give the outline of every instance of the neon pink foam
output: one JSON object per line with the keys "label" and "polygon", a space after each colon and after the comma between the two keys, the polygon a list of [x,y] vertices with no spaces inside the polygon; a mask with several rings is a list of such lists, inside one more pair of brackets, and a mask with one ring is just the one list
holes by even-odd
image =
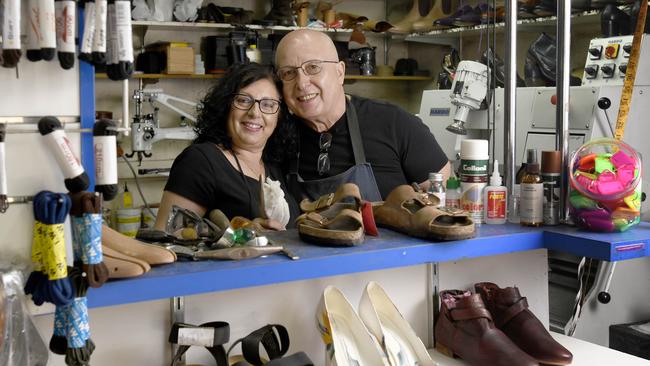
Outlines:
{"label": "neon pink foam", "polygon": [[613,155],[610,159],[611,163],[617,168],[618,168],[625,165],[630,165],[634,166],[635,162],[633,158],[626,154],[622,151],[619,151]]}
{"label": "neon pink foam", "polygon": [[599,181],[597,185],[598,187],[598,192],[601,194],[608,195],[612,195],[617,194],[623,191],[624,190],[624,186],[623,185],[620,181],[616,181],[606,182]]}

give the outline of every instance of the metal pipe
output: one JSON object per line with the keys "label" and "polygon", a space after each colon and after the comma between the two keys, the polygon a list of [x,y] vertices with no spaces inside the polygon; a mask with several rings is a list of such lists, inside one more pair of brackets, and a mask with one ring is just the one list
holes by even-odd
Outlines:
{"label": "metal pipe", "polygon": [[129,88],[129,80],[125,79],[122,83],[122,126],[124,135],[128,136],[130,131],[129,128],[130,128],[129,119],[130,121],[129,114],[129,105],[130,101]]}
{"label": "metal pipe", "polygon": [[505,72],[504,109],[504,139],[507,146],[507,152],[505,155],[504,167],[508,192],[512,193],[514,189],[515,177],[516,172],[515,168],[516,134],[516,108],[517,64],[516,60],[517,50],[517,0],[506,0],[506,17],[505,21],[506,29]]}
{"label": "metal pipe", "polygon": [[568,176],[569,112],[570,74],[571,70],[570,61],[571,33],[571,1],[557,1],[557,12],[558,16],[557,25],[557,57],[556,62],[557,66],[556,85],[557,104],[556,105],[556,149],[561,152],[561,157],[562,169],[560,179],[561,194],[560,195],[560,221],[565,223],[568,219]]}

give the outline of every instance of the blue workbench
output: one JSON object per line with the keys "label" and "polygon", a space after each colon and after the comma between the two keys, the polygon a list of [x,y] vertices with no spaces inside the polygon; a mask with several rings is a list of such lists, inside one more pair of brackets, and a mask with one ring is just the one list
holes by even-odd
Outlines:
{"label": "blue workbench", "polygon": [[179,262],[154,268],[142,276],[130,279],[111,281],[99,289],[90,289],[88,295],[90,307],[107,306],[241,288],[277,283],[399,267],[511,253],[545,248],[607,261],[615,261],[650,256],[650,224],[643,223],[627,232],[612,234],[592,233],[565,226],[537,228],[528,228],[510,224],[502,225],[483,225],[477,229],[477,236],[473,239],[449,242],[431,242],[410,237],[388,230],[380,229],[380,237],[367,236],[362,245],[349,248],[320,247],[301,242],[295,229],[270,235],[274,241],[287,247],[302,259],[294,261],[283,255],[276,254],[263,258],[239,261],[219,261]]}

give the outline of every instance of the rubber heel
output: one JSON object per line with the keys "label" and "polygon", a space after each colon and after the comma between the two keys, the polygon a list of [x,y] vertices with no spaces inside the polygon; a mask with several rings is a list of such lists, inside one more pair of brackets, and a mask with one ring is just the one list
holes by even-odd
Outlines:
{"label": "rubber heel", "polygon": [[438,342],[436,342],[435,345],[435,349],[439,352],[449,357],[453,358],[457,358],[458,356],[454,354],[452,350]]}

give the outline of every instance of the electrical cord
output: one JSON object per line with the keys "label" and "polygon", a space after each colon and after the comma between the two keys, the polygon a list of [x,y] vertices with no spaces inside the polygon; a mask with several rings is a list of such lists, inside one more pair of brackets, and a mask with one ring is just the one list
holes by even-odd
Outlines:
{"label": "electrical cord", "polygon": [[133,175],[136,185],[136,187],[141,198],[143,203],[144,207],[151,216],[153,217],[157,216],[155,214],[146,200],[142,191],[141,188],[137,174],[129,160],[123,155],[122,154],[122,158],[125,162],[131,171]]}

